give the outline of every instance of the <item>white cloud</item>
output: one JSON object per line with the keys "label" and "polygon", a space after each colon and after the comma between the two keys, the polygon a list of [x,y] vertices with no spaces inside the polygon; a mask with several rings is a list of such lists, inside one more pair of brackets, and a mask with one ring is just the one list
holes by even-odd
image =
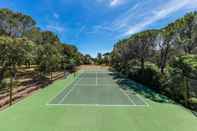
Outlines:
{"label": "white cloud", "polygon": [[58,19],[59,17],[59,13],[58,15],[55,11],[53,14],[54,19],[55,18]]}
{"label": "white cloud", "polygon": [[124,1],[120,0],[111,0],[110,2],[110,6],[116,6],[122,3]]}
{"label": "white cloud", "polygon": [[[102,23],[98,25],[96,25],[89,29],[86,33],[90,34],[94,34],[100,32],[108,32],[108,34],[117,34],[117,36],[113,36],[119,39],[120,38],[133,34],[146,29],[150,26],[159,21],[165,19],[165,18],[173,15],[179,11],[182,12],[186,12],[191,11],[197,9],[197,0],[168,0],[165,2],[162,0],[155,1],[153,0],[142,0],[144,1],[139,1],[134,4],[132,2],[132,7],[128,8],[128,10],[125,9],[125,13],[124,11],[121,15],[119,15],[114,19],[109,21],[105,21]],[[114,2],[115,6],[117,1],[107,0],[96,0],[100,2],[105,2],[105,4],[110,2]],[[123,0],[124,2],[128,2],[128,4],[129,4],[128,0]]]}
{"label": "white cloud", "polygon": [[[139,3],[138,3],[134,5],[133,5],[131,9],[130,9],[124,13],[122,14],[124,15],[119,16],[113,21],[107,22],[97,25],[95,25],[89,29],[86,33],[90,34],[94,34],[99,32],[103,32],[114,33],[117,31],[122,30],[122,28],[127,28],[128,30],[129,26],[127,25],[128,23],[132,18],[128,16],[132,13],[131,12],[137,15],[137,11],[135,10],[139,7]],[[103,0],[99,0],[97,1],[101,1]]]}
{"label": "white cloud", "polygon": [[122,4],[127,0],[96,0],[97,2],[106,4],[107,5],[112,7],[117,6]]}
{"label": "white cloud", "polygon": [[77,33],[75,37],[76,40],[80,35],[82,32],[83,34],[83,32],[86,28],[85,24],[84,26],[81,27]]}
{"label": "white cloud", "polygon": [[55,23],[51,24],[50,24],[45,27],[49,30],[51,30],[61,34],[62,33],[66,30],[65,29],[64,27],[59,25],[60,24]]}
{"label": "white cloud", "polygon": [[113,30],[119,30],[123,28],[127,28],[129,27],[128,22],[129,24],[132,19],[133,21],[133,17],[139,16],[138,17],[141,15],[138,9],[138,6],[140,9],[140,4],[142,3],[137,3],[130,8],[130,9],[123,13],[121,13],[123,14],[119,16],[112,22],[112,26]]}
{"label": "white cloud", "polygon": [[127,35],[132,34],[138,32],[142,30],[146,27],[151,24],[153,24],[153,23],[165,18],[171,14],[184,8],[194,4],[195,5],[197,5],[197,0],[171,0],[171,1],[159,7],[158,9],[154,10],[153,10],[152,14],[143,20],[129,28],[127,32],[123,35]]}
{"label": "white cloud", "polygon": [[106,32],[111,33],[115,30],[113,28],[109,27],[105,24],[100,24],[102,25],[96,25],[92,26],[92,28],[85,33],[91,34],[95,34],[99,32],[104,32],[102,31]]}

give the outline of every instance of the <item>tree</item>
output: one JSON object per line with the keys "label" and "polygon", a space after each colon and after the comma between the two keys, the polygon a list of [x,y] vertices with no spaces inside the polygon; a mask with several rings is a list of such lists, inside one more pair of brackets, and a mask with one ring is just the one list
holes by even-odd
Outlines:
{"label": "tree", "polygon": [[160,41],[158,44],[160,55],[159,64],[161,73],[164,74],[164,70],[169,59],[171,58],[168,58],[173,56],[170,56],[171,49],[173,44],[175,41],[176,35],[175,31],[173,27],[173,24],[171,24],[169,25],[161,31],[161,33],[160,35],[159,33]]}
{"label": "tree", "polygon": [[139,33],[135,35],[134,40],[135,48],[134,46],[135,57],[140,60],[141,64],[141,69],[143,72],[144,68],[144,64],[146,59],[150,57],[154,54],[155,44],[155,38],[157,34],[157,30],[149,30],[147,31],[146,31]]}
{"label": "tree", "polygon": [[102,55],[103,54],[99,53],[98,52],[96,60],[96,64],[101,65],[102,63]]}
{"label": "tree", "polygon": [[42,32],[42,41],[43,39],[42,44],[47,44],[48,43],[56,45],[60,43],[60,41],[57,35],[56,36],[53,32],[49,31],[46,31]]}
{"label": "tree", "polygon": [[178,87],[180,91],[180,95],[184,98],[185,104],[186,105],[188,105],[188,101],[190,97],[190,93],[189,79],[196,79],[197,77],[197,56],[195,55],[183,55],[185,56],[176,57],[172,64],[173,69],[172,78],[174,78],[174,77],[179,79],[179,81],[177,84],[177,79],[176,79],[170,84],[174,86],[171,88],[176,88]]}
{"label": "tree", "polygon": [[107,53],[103,54],[103,62],[104,64],[109,66],[110,64],[111,66],[111,53]]}
{"label": "tree", "polygon": [[[197,73],[196,69],[197,61],[196,55],[197,51],[197,12],[192,12],[161,29],[157,30],[148,30],[131,35],[130,37],[119,41],[120,42],[116,43],[111,54],[112,63],[112,67],[126,76],[138,82],[151,86],[152,90],[153,89],[163,93],[161,94],[166,94],[172,98],[181,102],[184,100],[187,103],[189,96],[189,88],[187,78],[197,79]],[[193,97],[197,95],[196,91],[193,96]]]}
{"label": "tree", "polygon": [[30,53],[32,48],[31,48],[33,43],[24,38],[18,38],[4,37],[0,37],[0,50],[1,50],[0,54],[0,58],[1,74],[1,81],[4,77],[4,72],[9,71],[10,73],[10,91],[9,89],[10,97],[10,105],[12,105],[12,91],[13,85],[12,87],[13,80],[16,76],[17,69],[16,66],[19,65],[23,64],[25,60],[30,59],[32,59],[29,57],[33,56],[28,54]]}
{"label": "tree", "polygon": [[178,42],[183,49],[186,54],[191,54],[193,50],[195,50],[197,47],[197,12],[191,12],[193,13],[189,13],[185,16],[176,22],[176,23],[180,25],[178,28],[179,32],[179,36],[177,38],[177,44]]}
{"label": "tree", "polygon": [[[36,28],[36,23],[31,16],[25,15],[21,13],[14,12],[8,9],[0,9],[0,67],[0,83],[1,85],[6,73],[10,72],[10,100],[10,104],[12,104],[12,83],[15,77],[16,77],[17,67],[23,65],[29,66],[29,68],[31,64],[37,64],[40,74],[50,74],[52,80],[54,70],[55,71],[59,69],[61,64],[61,69],[65,69],[66,66],[70,65],[74,66],[74,67],[84,62],[82,60],[83,56],[78,50],[76,46],[66,44],[64,45],[60,40],[56,34],[50,31],[44,31],[37,27]],[[5,86],[5,84],[2,85]]]}
{"label": "tree", "polygon": [[197,55],[182,55],[184,56],[176,57],[175,59],[172,64],[172,65],[174,68],[178,68],[182,71],[182,75],[186,76],[187,77],[193,78],[193,77],[197,78],[196,74],[197,70]]}
{"label": "tree", "polygon": [[32,29],[35,26],[36,22],[31,18],[33,17],[29,16],[19,13],[15,13],[8,9],[0,9],[0,34],[3,35],[7,35],[13,37],[19,37],[25,32]]}
{"label": "tree", "polygon": [[55,45],[47,44],[43,45],[39,45],[37,48],[37,53],[36,62],[39,67],[38,67],[40,72],[45,75],[49,73],[51,76],[51,80],[52,78],[52,72],[59,68],[60,66],[61,61],[62,59],[62,55],[61,53]]}
{"label": "tree", "polygon": [[81,60],[81,55],[78,50],[76,46],[68,44],[62,44],[63,48],[63,52],[64,56],[68,57],[65,59],[67,59],[66,63],[70,62],[69,61],[69,59],[74,59],[76,63],[74,64],[79,65],[81,62],[80,58]]}
{"label": "tree", "polygon": [[92,64],[93,63],[93,59],[90,55],[86,54],[83,58],[83,63],[86,64]]}
{"label": "tree", "polygon": [[39,28],[35,27],[31,28],[33,29],[27,31],[23,33],[23,36],[28,38],[28,39],[32,41],[36,44],[43,44],[44,42],[43,41],[43,37],[42,32]]}

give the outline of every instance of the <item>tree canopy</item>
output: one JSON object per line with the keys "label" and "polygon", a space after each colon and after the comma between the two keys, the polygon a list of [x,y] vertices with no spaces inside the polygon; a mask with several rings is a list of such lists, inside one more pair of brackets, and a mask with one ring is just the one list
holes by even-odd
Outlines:
{"label": "tree canopy", "polygon": [[[191,79],[197,78],[196,67],[197,57],[197,12],[192,12],[187,14],[181,18],[161,29],[155,30],[147,30],[131,35],[131,36],[116,43],[111,53],[112,65],[113,68],[130,78],[138,82],[148,85],[157,91],[167,95],[179,101],[181,101],[184,97],[184,100],[187,104],[189,97],[192,97],[197,97],[197,92],[193,92],[191,96],[188,95],[189,88],[195,88],[186,86],[185,87],[186,79],[184,78]],[[179,80],[179,83],[175,82]]]}

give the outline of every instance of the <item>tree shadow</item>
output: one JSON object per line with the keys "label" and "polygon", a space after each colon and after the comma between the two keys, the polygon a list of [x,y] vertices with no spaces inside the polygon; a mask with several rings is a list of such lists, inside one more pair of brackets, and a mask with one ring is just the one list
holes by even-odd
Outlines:
{"label": "tree shadow", "polygon": [[119,73],[115,72],[114,72],[110,74],[120,87],[125,90],[132,91],[133,91],[153,101],[161,103],[169,103],[176,104],[176,102],[175,102],[169,98],[163,95],[156,92],[148,87],[134,81],[127,78]]}

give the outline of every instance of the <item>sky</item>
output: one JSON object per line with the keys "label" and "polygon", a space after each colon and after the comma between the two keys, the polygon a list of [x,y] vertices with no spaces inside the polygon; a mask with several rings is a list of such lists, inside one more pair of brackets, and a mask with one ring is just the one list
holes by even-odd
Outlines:
{"label": "sky", "polygon": [[99,51],[100,52],[103,53],[111,51],[115,43],[122,39],[127,37],[133,34],[144,30],[151,29],[156,29],[161,28],[165,26],[179,18],[183,16],[188,12],[193,11],[197,11],[197,0],[0,0],[0,8],[8,8],[13,10],[19,12],[32,16],[37,22],[37,26],[44,30],[49,30],[55,32],[60,38],[62,42],[70,44],[75,44],[81,52],[85,54],[89,54],[95,57]]}

